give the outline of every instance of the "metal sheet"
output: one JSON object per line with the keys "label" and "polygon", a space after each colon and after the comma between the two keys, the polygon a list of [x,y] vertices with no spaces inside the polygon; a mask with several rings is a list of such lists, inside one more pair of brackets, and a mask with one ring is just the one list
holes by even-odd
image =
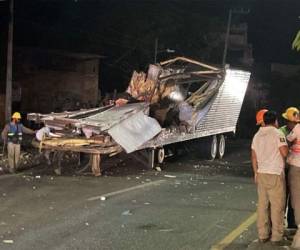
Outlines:
{"label": "metal sheet", "polygon": [[194,139],[213,135],[218,134],[233,132],[235,129],[235,127],[230,127],[226,128],[218,129],[213,130],[201,131],[198,130],[192,133],[168,132],[162,132],[154,139],[149,141],[142,145],[139,149],[152,148],[156,148],[171,144],[185,141]]}
{"label": "metal sheet", "polygon": [[220,88],[215,100],[212,105],[209,111],[205,117],[197,126],[197,130],[203,131],[208,130],[213,130],[231,127],[236,127],[243,101],[250,77],[250,73],[245,71],[228,69],[226,72],[226,74],[224,82]]}
{"label": "metal sheet", "polygon": [[108,130],[108,132],[116,142],[124,148],[127,153],[130,153],[138,149],[143,144],[148,141],[161,132],[161,128],[158,122],[154,119],[149,117],[142,112],[144,111],[141,111],[137,113],[122,121],[121,123],[117,124]]}
{"label": "metal sheet", "polygon": [[141,149],[144,148],[158,147],[174,143],[193,139],[213,135],[231,132],[235,132],[238,119],[250,77],[250,73],[245,71],[229,69],[226,72],[226,77],[215,98],[209,110],[203,119],[198,124],[196,130],[192,133],[168,132],[164,131],[158,135],[155,139],[151,140],[140,147]]}
{"label": "metal sheet", "polygon": [[128,104],[120,107],[116,107],[110,108],[110,109],[100,113],[81,119],[79,120],[83,123],[82,124],[94,126],[98,127],[101,131],[105,131],[109,129],[119,123],[123,120],[126,119],[140,111],[148,112],[148,106],[144,103],[134,103],[132,104]]}

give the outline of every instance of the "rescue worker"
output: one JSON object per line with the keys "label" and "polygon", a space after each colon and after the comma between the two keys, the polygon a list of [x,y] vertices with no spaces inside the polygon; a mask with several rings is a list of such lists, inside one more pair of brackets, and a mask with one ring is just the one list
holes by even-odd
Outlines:
{"label": "rescue worker", "polygon": [[284,169],[285,163],[284,159],[288,153],[288,149],[285,137],[283,135],[278,129],[278,124],[276,112],[272,111],[266,111],[263,117],[264,126],[260,127],[253,139],[251,147],[251,157],[255,183],[257,184],[258,199],[257,214],[257,225],[259,241],[263,243],[270,239],[272,244],[276,245],[281,243],[284,231],[284,221],[285,195],[285,184]]}
{"label": "rescue worker", "polygon": [[278,129],[286,136],[290,133],[295,126],[297,122],[295,121],[295,117],[299,116],[299,112],[300,112],[298,108],[294,107],[290,107],[286,109],[285,113],[282,114],[282,117],[285,119],[286,125],[283,126]]}
{"label": "rescue worker", "polygon": [[269,110],[266,109],[262,109],[258,111],[256,115],[256,125],[260,126],[264,126],[265,125],[264,122],[263,118],[264,114]]}
{"label": "rescue worker", "polygon": [[[282,117],[285,119],[286,125],[283,126],[278,129],[283,133],[286,138],[289,133],[290,133],[297,123],[297,119],[295,120],[299,115],[299,110],[294,107],[290,107],[286,109],[285,113],[282,114]],[[288,178],[289,166],[290,165],[286,164],[285,172],[286,176],[286,199],[287,197],[286,204],[286,208],[287,224],[287,228],[291,229],[296,228],[298,227],[295,223],[294,212],[291,204],[290,191],[289,183]]]}
{"label": "rescue worker", "polygon": [[[50,136],[50,128],[46,126],[44,127],[43,127],[36,132],[35,139],[33,139],[32,143],[35,147],[39,147],[40,142],[45,139],[45,138]],[[50,155],[51,151],[52,150],[44,150],[44,154],[43,154],[47,161],[47,164],[50,165],[51,165]]]}
{"label": "rescue worker", "polygon": [[292,247],[300,250],[300,127],[299,120],[300,122],[299,112],[294,111],[293,113],[291,109],[290,113],[287,113],[287,116],[295,125],[291,132],[287,136],[287,140],[292,143],[288,157],[287,162],[289,165],[288,179],[290,191],[291,201],[292,208],[294,209],[295,221],[298,228],[293,240]]}
{"label": "rescue worker", "polygon": [[[54,152],[48,149],[45,149],[43,154],[47,161],[47,164],[50,166],[52,163],[54,166],[54,171],[56,175],[61,175],[61,166],[60,162],[63,155],[63,153],[61,152]],[[37,131],[36,133],[35,140],[31,143],[37,147],[39,147],[40,142],[46,138],[57,138],[61,137],[61,136],[51,132],[51,130],[49,127],[45,126]],[[53,164],[55,161],[56,159],[58,162],[57,164]],[[52,154],[52,162],[51,159],[51,152]]]}
{"label": "rescue worker", "polygon": [[11,122],[7,124],[6,125],[3,130],[1,134],[2,139],[3,139],[5,144],[7,144],[8,158],[9,169],[10,173],[14,173],[18,166],[20,155],[21,145],[23,133],[28,134],[35,134],[35,131],[25,127],[20,121],[21,121],[21,116],[19,112],[15,112],[12,116]]}

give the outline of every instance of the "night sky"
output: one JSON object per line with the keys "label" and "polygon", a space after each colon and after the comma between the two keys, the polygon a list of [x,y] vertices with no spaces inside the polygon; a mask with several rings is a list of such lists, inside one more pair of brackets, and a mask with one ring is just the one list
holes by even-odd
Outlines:
{"label": "night sky", "polygon": [[[225,31],[229,8],[249,8],[251,12],[247,15],[234,15],[233,22],[247,22],[249,26],[249,41],[253,44],[255,61],[264,63],[277,62],[295,64],[300,63],[299,53],[291,50],[291,43],[296,33],[300,28],[300,1],[288,0],[268,0],[228,1],[224,0],[216,1],[208,1],[204,0],[192,1],[184,0],[180,1],[112,0],[99,0],[95,1],[83,0],[15,0],[15,38],[14,45],[21,47],[34,47],[100,54],[106,57],[101,63],[101,81],[114,87],[124,86],[130,76],[133,69],[145,69],[147,64],[153,62],[155,37],[159,39],[159,48],[162,52],[158,56],[160,60],[171,56],[162,51],[168,48],[176,50],[175,55],[182,55],[205,60],[210,63],[220,64],[224,45],[219,42],[212,50],[208,50],[215,38],[207,37],[207,33],[218,33]],[[5,51],[7,20],[9,19],[6,2],[0,2],[0,19],[1,63],[5,62]],[[211,51],[209,57],[203,52]]]}

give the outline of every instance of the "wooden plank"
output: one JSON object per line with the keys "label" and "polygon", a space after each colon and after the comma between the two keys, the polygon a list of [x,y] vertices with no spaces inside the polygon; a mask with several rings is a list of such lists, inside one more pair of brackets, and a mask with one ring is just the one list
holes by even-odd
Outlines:
{"label": "wooden plank", "polygon": [[101,159],[100,154],[93,154],[89,157],[91,157],[91,165],[92,171],[94,175],[94,176],[98,177],[96,176],[101,176],[100,161]]}
{"label": "wooden plank", "polygon": [[43,145],[42,144],[41,149],[45,149],[57,151],[63,151],[78,152],[96,154],[111,154],[118,151],[121,152],[122,150],[122,149],[119,145],[115,145],[115,146],[101,148],[101,147],[96,148],[84,147],[78,147],[60,146],[53,146]]}

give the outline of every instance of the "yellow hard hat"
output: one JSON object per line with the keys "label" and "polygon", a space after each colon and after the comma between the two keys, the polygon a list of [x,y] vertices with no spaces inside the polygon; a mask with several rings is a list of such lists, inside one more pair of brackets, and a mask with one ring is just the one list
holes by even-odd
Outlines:
{"label": "yellow hard hat", "polygon": [[19,112],[15,112],[12,116],[13,119],[21,119],[21,114]]}
{"label": "yellow hard hat", "polygon": [[300,118],[299,111],[296,107],[290,107],[286,109],[285,113],[282,114],[282,117],[289,121],[294,122],[299,122]]}

